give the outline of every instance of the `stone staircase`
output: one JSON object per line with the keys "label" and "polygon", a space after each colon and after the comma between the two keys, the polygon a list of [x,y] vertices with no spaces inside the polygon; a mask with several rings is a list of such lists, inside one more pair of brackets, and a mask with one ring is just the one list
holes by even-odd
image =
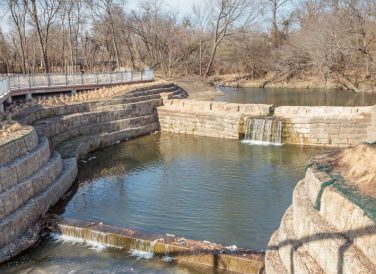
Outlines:
{"label": "stone staircase", "polygon": [[30,246],[38,239],[39,225],[37,221],[46,211],[50,206],[57,202],[57,201],[71,185],[75,178],[77,171],[76,161],[70,159],[62,160],[58,153],[50,151],[49,143],[47,138],[43,137],[38,138],[34,129],[26,130],[31,128],[26,126],[22,130],[26,133],[20,136],[17,134],[18,138],[1,145],[1,151],[15,151],[14,156],[10,157],[8,161],[2,161],[0,168],[0,230],[1,234],[0,241],[0,262],[6,260]]}
{"label": "stone staircase", "polygon": [[[279,228],[271,238],[266,252],[265,267],[266,273],[334,273],[376,273],[376,226],[372,219],[359,207],[333,186],[329,186],[322,189],[324,183],[330,179],[326,173],[318,170],[314,167],[310,167],[307,171],[305,178],[297,184],[293,194],[293,203],[286,211],[283,217]],[[314,208],[318,195],[321,202],[319,211]],[[321,200],[319,195],[322,191]]]}
{"label": "stone staircase", "polygon": [[41,227],[39,220],[49,207],[56,203],[72,184],[77,176],[77,161],[79,157],[96,148],[157,131],[159,126],[156,108],[163,104],[163,98],[184,98],[188,95],[183,90],[172,84],[149,86],[134,90],[122,96],[104,100],[68,104],[64,104],[54,107],[39,106],[31,110],[27,109],[16,117],[24,126],[9,137],[1,139],[0,144],[0,263],[14,256],[32,245],[38,240]]}

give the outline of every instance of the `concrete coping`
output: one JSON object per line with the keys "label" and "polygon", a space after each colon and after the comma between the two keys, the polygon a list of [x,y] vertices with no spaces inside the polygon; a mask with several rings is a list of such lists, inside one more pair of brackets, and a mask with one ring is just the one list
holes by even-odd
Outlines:
{"label": "concrete coping", "polygon": [[263,104],[242,104],[222,102],[204,101],[200,101],[185,99],[173,99],[171,100],[165,101],[165,105],[161,108],[174,109],[178,109],[184,111],[205,111],[237,113],[247,115],[270,115],[273,110],[273,105]]}
{"label": "concrete coping", "polygon": [[307,117],[314,117],[329,116],[327,115],[334,116],[349,116],[367,114],[371,114],[372,110],[372,106],[358,107],[353,107],[331,106],[282,106],[275,108],[274,113],[275,116],[283,118]]}

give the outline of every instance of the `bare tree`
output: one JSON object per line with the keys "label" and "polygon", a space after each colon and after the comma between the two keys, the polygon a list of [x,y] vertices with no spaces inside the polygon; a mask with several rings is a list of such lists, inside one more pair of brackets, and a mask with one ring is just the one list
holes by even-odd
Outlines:
{"label": "bare tree", "polygon": [[26,13],[30,16],[32,24],[35,29],[37,33],[44,68],[46,73],[50,71],[49,65],[48,52],[48,48],[50,29],[53,23],[57,18],[56,16],[62,5],[62,0],[23,0]]}
{"label": "bare tree", "polygon": [[225,38],[232,35],[235,29],[248,29],[250,25],[255,19],[256,15],[259,14],[260,8],[261,6],[259,1],[251,0],[207,0],[207,5],[206,9],[211,12],[210,21],[210,26],[212,26],[212,41],[211,52],[208,64],[205,73],[206,76],[210,75],[215,57],[217,52],[218,46],[223,42]]}

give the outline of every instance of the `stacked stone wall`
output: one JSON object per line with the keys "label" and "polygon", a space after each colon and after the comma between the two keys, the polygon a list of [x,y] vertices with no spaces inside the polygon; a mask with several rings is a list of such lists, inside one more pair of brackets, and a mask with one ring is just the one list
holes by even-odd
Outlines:
{"label": "stacked stone wall", "polygon": [[[286,211],[279,228],[273,235],[268,245],[266,256],[266,273],[371,273],[376,273],[376,225],[370,214],[357,204],[359,200],[354,202],[347,192],[340,192],[336,186],[328,184],[331,178],[326,172],[317,169],[318,164],[308,168],[305,178],[297,184],[293,194],[293,202],[291,207]],[[327,155],[319,156],[316,161],[320,164],[320,158],[325,159]]]}
{"label": "stacked stone wall", "polygon": [[372,123],[367,129],[367,142],[372,143],[376,142],[376,106],[375,104],[372,108]]}
{"label": "stacked stone wall", "polygon": [[279,107],[275,109],[274,116],[284,121],[283,132],[282,137],[283,143],[320,146],[337,147],[352,146],[364,142],[367,138],[367,128],[371,123],[371,107],[284,107]]}
{"label": "stacked stone wall", "polygon": [[4,164],[17,158],[21,156],[34,149],[38,144],[38,137],[33,127],[29,126],[22,127],[22,129],[7,136],[2,137],[0,143],[0,165]]}
{"label": "stacked stone wall", "polygon": [[197,101],[189,100],[167,100],[163,106],[158,108],[158,114],[161,131],[166,132],[204,136],[235,139],[239,139],[241,133],[244,132],[244,121],[245,117],[256,116],[269,116],[272,110],[272,105],[252,104],[237,104],[218,102]]}

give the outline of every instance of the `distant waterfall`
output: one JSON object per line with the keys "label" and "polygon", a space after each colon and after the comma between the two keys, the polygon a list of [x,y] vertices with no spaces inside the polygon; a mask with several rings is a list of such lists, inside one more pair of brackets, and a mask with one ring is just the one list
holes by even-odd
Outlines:
{"label": "distant waterfall", "polygon": [[265,145],[269,144],[282,145],[282,121],[267,117],[268,118],[247,118],[245,128],[245,138],[243,141],[244,143],[257,144],[261,144]]}

